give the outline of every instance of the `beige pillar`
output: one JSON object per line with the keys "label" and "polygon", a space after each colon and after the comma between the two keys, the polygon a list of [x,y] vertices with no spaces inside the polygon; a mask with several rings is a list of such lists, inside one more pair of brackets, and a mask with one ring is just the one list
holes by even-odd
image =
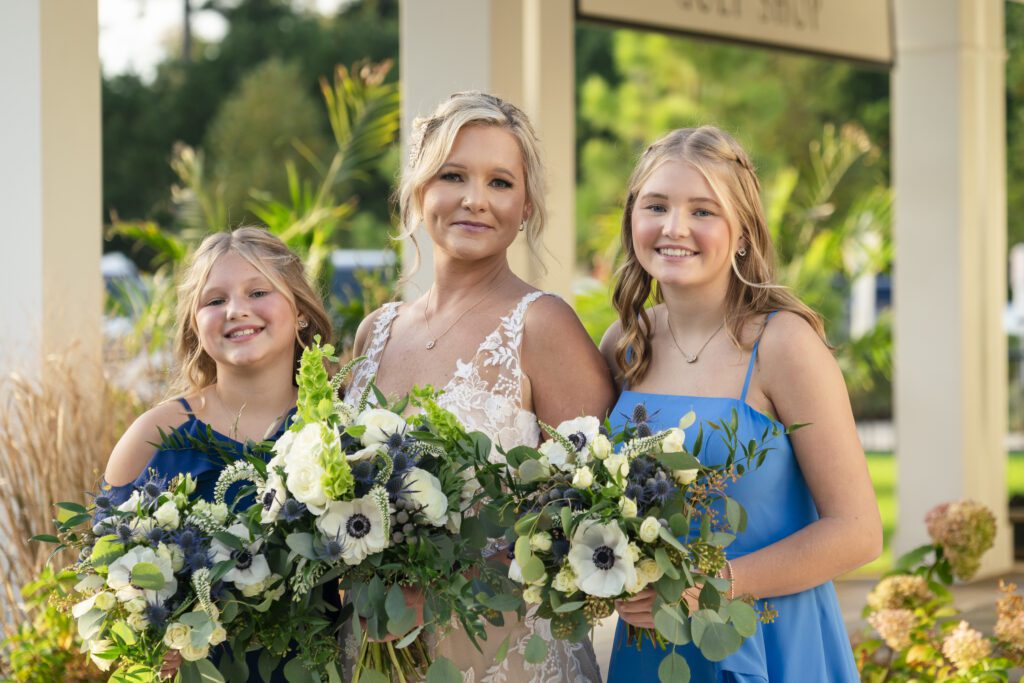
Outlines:
{"label": "beige pillar", "polygon": [[1006,284],[1006,247],[1004,29],[1002,0],[895,0],[897,58],[893,81],[893,150],[895,205],[895,396],[899,521],[893,552],[897,554],[928,540],[922,518],[934,504],[969,497],[989,505],[998,517],[997,544],[983,562],[983,575],[1008,570],[1012,563],[1011,539],[1007,522],[1006,455],[1003,443],[1006,430],[1007,348],[1001,323]]}
{"label": "beige pillar", "polygon": [[[549,253],[545,253],[546,276],[532,263],[522,236],[510,251],[510,262],[516,273],[537,286],[557,292],[571,302],[571,275],[575,260],[574,193],[575,176],[574,145],[573,3],[567,0],[403,0],[401,7],[401,61],[403,150],[414,118],[428,114],[441,100],[456,91],[474,89],[488,91],[519,105],[531,118],[541,138],[550,179],[548,231],[545,240]],[[421,267],[402,292],[405,299],[415,298],[429,287],[433,273],[429,238],[419,230]],[[410,243],[404,247],[404,262],[411,267],[416,252]]]}
{"label": "beige pillar", "polygon": [[0,368],[32,369],[45,353],[62,352],[72,347],[86,360],[96,362],[101,356],[102,282],[99,265],[102,243],[101,202],[101,116],[97,0],[29,0],[0,5],[0,89],[4,94],[4,116],[0,131],[0,149],[4,149],[5,163],[0,166],[0,206],[4,206],[4,219],[0,224],[0,267],[4,285],[0,292]]}

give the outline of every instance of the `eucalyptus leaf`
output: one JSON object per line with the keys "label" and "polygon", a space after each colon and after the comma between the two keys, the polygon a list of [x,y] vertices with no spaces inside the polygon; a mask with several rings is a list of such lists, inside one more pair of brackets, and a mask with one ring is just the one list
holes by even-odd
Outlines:
{"label": "eucalyptus leaf", "polygon": [[541,663],[547,658],[548,650],[548,644],[540,635],[535,633],[530,638],[524,651],[524,658],[528,663],[537,664]]}
{"label": "eucalyptus leaf", "polygon": [[317,555],[313,548],[313,535],[309,533],[290,533],[285,540],[287,545],[292,551],[301,556],[311,560],[317,560]]}
{"label": "eucalyptus leaf", "polygon": [[541,580],[545,574],[545,568],[543,562],[535,555],[531,555],[526,562],[521,564],[522,575],[525,581],[529,583],[533,583]]}
{"label": "eucalyptus leaf", "polygon": [[733,600],[725,608],[731,622],[740,636],[746,638],[752,636],[757,631],[758,618],[755,610],[748,604],[740,600]]}
{"label": "eucalyptus leaf", "polygon": [[426,683],[462,683],[463,679],[460,671],[453,662],[444,657],[438,657],[430,666],[427,671]]}
{"label": "eucalyptus leaf", "polygon": [[662,683],[689,683],[691,674],[687,661],[682,656],[675,652],[670,652],[664,658],[659,666],[658,671],[659,681]]}
{"label": "eucalyptus leaf", "polygon": [[658,566],[665,575],[672,579],[679,579],[680,575],[677,569],[673,564],[669,557],[667,552],[664,547],[658,546],[655,551],[655,559]]}
{"label": "eucalyptus leaf", "polygon": [[657,631],[671,643],[678,645],[685,645],[691,641],[691,637],[689,621],[678,605],[664,604],[655,613],[654,621]]}

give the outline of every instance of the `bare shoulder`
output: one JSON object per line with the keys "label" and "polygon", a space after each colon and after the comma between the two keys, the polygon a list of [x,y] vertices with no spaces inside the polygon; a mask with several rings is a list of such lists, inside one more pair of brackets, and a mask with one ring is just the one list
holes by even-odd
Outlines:
{"label": "bare shoulder", "polygon": [[785,376],[792,377],[794,372],[801,372],[821,370],[835,365],[835,360],[831,352],[808,321],[799,315],[789,311],[780,311],[765,325],[758,351],[759,361],[767,376]]}
{"label": "bare shoulder", "polygon": [[372,335],[373,328],[383,311],[385,307],[380,307],[369,314],[359,323],[355,337],[353,349],[353,356],[361,355],[366,349],[366,347]]}
{"label": "bare shoulder", "polygon": [[187,420],[189,416],[184,407],[179,401],[173,400],[158,405],[139,416],[126,431],[113,449],[105,471],[105,478],[108,483],[117,486],[131,482],[141,474],[157,450],[154,444],[160,442],[161,430],[165,433],[174,429]]}
{"label": "bare shoulder", "polygon": [[561,335],[567,333],[581,332],[585,333],[583,326],[575,312],[561,297],[547,295],[539,297],[528,306],[524,320],[524,331],[527,336],[547,340],[557,343]]}
{"label": "bare shoulder", "polygon": [[607,365],[615,377],[619,377],[622,371],[617,367],[616,353],[617,347],[623,335],[622,324],[620,320],[615,320],[607,329],[602,337],[599,345],[599,349]]}

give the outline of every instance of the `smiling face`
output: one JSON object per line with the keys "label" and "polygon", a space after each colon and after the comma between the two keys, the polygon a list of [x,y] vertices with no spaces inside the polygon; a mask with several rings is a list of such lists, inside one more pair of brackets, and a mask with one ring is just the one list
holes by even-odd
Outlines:
{"label": "smiling face", "polygon": [[663,286],[701,287],[711,285],[724,293],[730,276],[732,256],[739,246],[739,240],[732,235],[722,202],[701,172],[687,162],[667,161],[658,166],[640,187],[631,214],[631,234],[637,260],[644,269]]}
{"label": "smiling face", "polygon": [[290,301],[267,277],[239,254],[229,251],[215,260],[198,300],[195,319],[201,347],[220,366],[250,367],[278,363],[292,363],[297,327],[297,318]]}
{"label": "smiling face", "polygon": [[422,216],[427,230],[438,249],[455,259],[472,261],[502,254],[515,239],[520,225],[529,215],[524,167],[521,150],[515,137],[502,127],[488,125],[469,125],[462,128],[457,135],[449,155],[433,178],[425,184],[422,197]]}

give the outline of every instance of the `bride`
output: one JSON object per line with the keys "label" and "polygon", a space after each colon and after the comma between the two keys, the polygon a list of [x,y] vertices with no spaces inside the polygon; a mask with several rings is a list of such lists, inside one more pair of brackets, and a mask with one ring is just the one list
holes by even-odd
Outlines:
{"label": "bride", "polygon": [[[483,432],[506,450],[518,445],[537,446],[541,436],[538,420],[554,425],[582,414],[604,416],[615,398],[607,367],[571,308],[563,300],[533,288],[511,272],[506,252],[521,231],[535,257],[545,218],[543,170],[535,134],[523,111],[496,97],[478,92],[458,93],[439,105],[431,117],[415,121],[409,162],[400,180],[399,205],[403,236],[408,237],[422,223],[433,242],[434,282],[426,293],[413,302],[386,304],[360,323],[354,351],[366,357],[354,375],[345,400],[355,401],[371,377],[386,396],[404,395],[415,385],[444,388],[439,403],[457,416],[469,430]],[[507,614],[504,627],[489,627],[479,652],[462,631],[455,630],[437,645],[436,655],[449,658],[461,669],[466,683],[600,681],[600,675],[591,642],[552,641],[549,623],[530,614],[522,622]],[[534,665],[524,660],[525,646],[535,632],[549,641],[548,658]],[[506,639],[509,644],[506,658],[496,664],[494,655]]]}

